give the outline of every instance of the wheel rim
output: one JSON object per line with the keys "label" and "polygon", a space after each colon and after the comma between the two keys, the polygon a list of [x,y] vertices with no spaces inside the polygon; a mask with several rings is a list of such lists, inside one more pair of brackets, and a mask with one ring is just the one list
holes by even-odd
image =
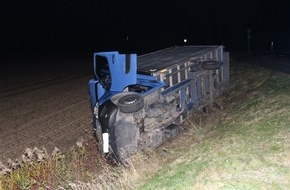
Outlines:
{"label": "wheel rim", "polygon": [[137,98],[133,96],[128,96],[130,97],[126,97],[124,100],[124,104],[129,105],[133,104],[137,102]]}

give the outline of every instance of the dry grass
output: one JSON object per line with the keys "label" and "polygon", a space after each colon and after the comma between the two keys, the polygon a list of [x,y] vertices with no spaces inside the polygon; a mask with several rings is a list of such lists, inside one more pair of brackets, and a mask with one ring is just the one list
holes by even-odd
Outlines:
{"label": "dry grass", "polygon": [[99,156],[95,141],[90,137],[86,142],[82,140],[78,142],[76,146],[72,147],[70,152],[65,154],[61,153],[59,149],[55,148],[55,150],[49,155],[45,149],[36,149],[38,148],[31,149],[27,148],[21,159],[17,159],[14,161],[10,159],[6,165],[0,163],[0,190],[9,189],[17,190],[28,189],[65,189],[69,188],[69,181],[76,181],[80,180],[85,181],[92,179],[92,173],[96,172],[100,170],[100,166],[105,160]]}
{"label": "dry grass", "polygon": [[101,173],[95,175],[92,181],[87,182],[83,182],[79,181],[78,182],[70,183],[70,187],[75,190],[90,189],[136,189],[141,184],[136,182],[136,181],[140,182],[144,182],[150,178],[152,174],[162,169],[165,164],[159,156],[155,152],[141,153],[140,152],[128,159],[127,161],[128,165],[125,167],[121,166],[115,166],[115,167],[107,165],[107,167],[103,168]]}

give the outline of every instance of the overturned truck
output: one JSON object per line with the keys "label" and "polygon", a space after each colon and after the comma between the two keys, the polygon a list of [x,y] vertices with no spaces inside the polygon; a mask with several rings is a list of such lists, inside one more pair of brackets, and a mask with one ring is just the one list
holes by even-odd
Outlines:
{"label": "overturned truck", "polygon": [[89,81],[89,89],[93,122],[93,126],[102,149],[103,153],[112,153],[119,159],[127,158],[131,154],[139,150],[146,150],[156,148],[168,139],[177,137],[182,129],[181,123],[189,114],[203,110],[206,106],[213,106],[214,100],[218,97],[229,93],[229,53],[223,51],[223,46],[179,46],[160,50],[155,52],[139,56],[135,54],[120,54],[116,51],[110,52],[102,52],[94,53],[94,78]]}

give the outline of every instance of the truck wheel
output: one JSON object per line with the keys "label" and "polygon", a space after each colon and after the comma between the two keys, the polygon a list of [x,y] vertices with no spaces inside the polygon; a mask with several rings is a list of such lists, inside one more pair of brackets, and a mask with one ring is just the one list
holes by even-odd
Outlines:
{"label": "truck wheel", "polygon": [[210,61],[205,61],[201,62],[201,68],[205,70],[215,70],[220,68],[221,66],[220,62],[216,61],[212,61],[208,60]]}
{"label": "truck wheel", "polygon": [[111,161],[115,162],[116,163],[121,163],[126,166],[126,161],[130,154],[136,151],[138,146],[138,139],[139,129],[137,126],[130,122],[122,120],[120,120],[116,122],[114,126],[110,128],[110,143],[112,152],[111,153]]}
{"label": "truck wheel", "polygon": [[126,95],[118,100],[118,106],[121,112],[126,113],[131,113],[136,112],[140,110],[144,107],[144,101],[142,97],[138,94],[128,94],[130,95]]}

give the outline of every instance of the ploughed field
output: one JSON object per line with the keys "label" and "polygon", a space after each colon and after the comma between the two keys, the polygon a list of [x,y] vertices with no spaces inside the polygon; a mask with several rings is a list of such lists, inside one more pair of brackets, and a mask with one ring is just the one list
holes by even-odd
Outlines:
{"label": "ploughed field", "polygon": [[42,59],[27,61],[16,60],[7,62],[1,65],[0,74],[0,161],[6,162],[8,158],[14,160],[23,154],[26,148],[41,148],[45,147],[49,153],[57,146],[61,151],[65,151],[72,146],[86,134],[84,133],[91,131],[91,115],[88,90],[88,82],[92,75],[92,64],[88,58],[71,60],[52,58],[49,60],[42,60]]}

